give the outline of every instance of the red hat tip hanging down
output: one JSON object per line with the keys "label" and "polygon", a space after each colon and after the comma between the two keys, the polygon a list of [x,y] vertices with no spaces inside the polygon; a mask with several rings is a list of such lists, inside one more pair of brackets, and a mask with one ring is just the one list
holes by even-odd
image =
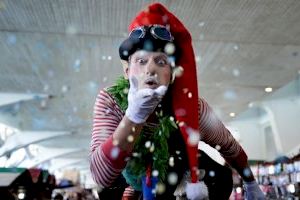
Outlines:
{"label": "red hat tip hanging down", "polygon": [[178,18],[169,11],[160,3],[155,3],[150,5],[144,10],[137,14],[137,15],[129,26],[129,32],[135,28],[142,26],[144,26],[156,24],[163,25],[169,28],[174,38],[175,47],[180,49],[180,56],[176,61],[177,66],[181,66],[183,68],[183,72],[181,76],[176,78],[172,88],[172,104],[176,119],[180,125],[179,127],[186,145],[191,175],[191,182],[195,184],[198,180],[198,176],[197,172],[198,168],[198,159],[197,155],[198,151],[198,142],[190,142],[191,137],[192,139],[196,134],[200,139],[199,134],[198,95],[196,63],[192,44],[191,36],[189,32]]}

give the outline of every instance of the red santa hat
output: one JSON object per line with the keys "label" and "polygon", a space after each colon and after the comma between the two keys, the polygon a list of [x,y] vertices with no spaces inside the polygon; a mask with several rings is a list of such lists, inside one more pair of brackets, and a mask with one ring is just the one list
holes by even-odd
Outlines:
{"label": "red santa hat", "polygon": [[[191,182],[196,184],[199,180],[198,165],[198,141],[200,140],[199,125],[198,100],[197,73],[194,53],[191,36],[189,32],[185,27],[182,22],[162,5],[158,3],[155,3],[150,5],[144,10],[137,14],[137,15],[129,26],[129,32],[139,27],[155,25],[161,25],[167,27],[170,31],[174,39],[170,42],[175,45],[175,51],[171,53],[176,56],[176,65],[179,66],[182,71],[181,75],[175,78],[172,88],[172,104],[176,120],[179,122],[179,127],[186,145],[189,163],[189,167],[191,176]],[[141,43],[145,46],[145,41],[141,41],[142,37],[137,41],[133,41],[128,39],[123,42],[120,47],[120,56],[122,60],[128,60],[128,56],[130,55],[139,48]],[[157,39],[158,46],[154,45],[153,50],[161,49],[160,46],[165,44],[160,44]],[[191,187],[200,192],[201,189],[194,185]],[[179,51],[181,56],[177,56]]]}

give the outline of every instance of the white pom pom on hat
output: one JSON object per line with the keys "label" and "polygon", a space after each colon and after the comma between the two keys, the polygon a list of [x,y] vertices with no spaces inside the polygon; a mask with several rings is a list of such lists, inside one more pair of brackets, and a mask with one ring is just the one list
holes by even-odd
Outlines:
{"label": "white pom pom on hat", "polygon": [[201,181],[194,183],[190,183],[188,182],[186,186],[186,193],[187,199],[192,200],[201,200],[208,199],[208,191],[207,187],[203,181]]}

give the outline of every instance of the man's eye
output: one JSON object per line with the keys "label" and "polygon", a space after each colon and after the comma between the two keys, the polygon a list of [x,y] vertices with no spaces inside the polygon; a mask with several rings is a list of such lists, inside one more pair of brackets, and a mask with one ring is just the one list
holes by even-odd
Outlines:
{"label": "man's eye", "polygon": [[160,65],[167,65],[168,64],[166,60],[162,59],[161,59],[156,62]]}
{"label": "man's eye", "polygon": [[139,58],[135,61],[140,64],[145,64],[146,62],[146,60],[141,58]]}

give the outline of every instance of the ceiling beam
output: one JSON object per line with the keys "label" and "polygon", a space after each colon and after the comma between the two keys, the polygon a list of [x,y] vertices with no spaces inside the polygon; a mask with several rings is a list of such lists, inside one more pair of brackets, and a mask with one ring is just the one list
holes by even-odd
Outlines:
{"label": "ceiling beam", "polygon": [[22,132],[18,132],[8,137],[4,144],[0,149],[0,157],[6,155],[7,155],[18,149],[25,147],[31,144],[36,143],[43,141],[70,134],[72,134],[72,132],[66,131],[24,131]]}
{"label": "ceiling beam", "polygon": [[14,104],[23,101],[27,101],[35,99],[41,99],[50,98],[50,95],[46,94],[35,94],[17,93],[0,93],[0,107],[3,106],[9,105],[10,104]]}

